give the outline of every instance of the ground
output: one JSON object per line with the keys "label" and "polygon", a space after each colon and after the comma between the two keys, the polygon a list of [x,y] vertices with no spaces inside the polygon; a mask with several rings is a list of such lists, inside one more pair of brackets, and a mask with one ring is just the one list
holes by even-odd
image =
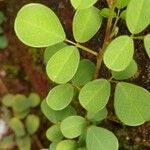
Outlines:
{"label": "ground", "polygon": [[[17,38],[14,32],[13,26],[15,17],[19,9],[25,4],[32,2],[39,2],[44,4],[50,7],[59,17],[65,29],[68,38],[73,40],[72,33],[72,28],[71,28],[74,11],[69,2],[69,0],[10,0],[8,1],[0,1],[0,9],[5,13],[6,19],[3,25],[7,37],[9,42],[9,46],[5,49],[0,49],[0,78],[3,82],[7,89],[11,93],[22,93],[27,95],[32,91],[36,92],[43,98],[46,96],[53,83],[49,80],[45,73],[45,65],[43,61],[43,53],[44,49],[36,49],[30,48],[21,43]],[[107,107],[109,108],[110,112],[108,119],[104,121],[101,125],[109,129],[115,133],[119,139],[120,143],[120,150],[146,150],[150,149],[150,121],[138,127],[128,127],[120,124],[116,118],[113,114],[113,108],[111,100]],[[135,51],[136,53],[134,57],[138,64],[139,71],[137,75],[132,79],[127,81],[134,83],[143,87],[150,91],[150,62],[148,57],[145,52],[142,41],[135,41]],[[106,19],[105,18],[100,31],[95,35],[93,39],[87,43],[83,44],[97,51],[102,44],[105,30]],[[45,147],[48,143],[45,139],[45,133],[46,127],[50,124],[43,119],[44,121],[38,133],[40,141],[42,142]],[[118,25],[119,25],[119,34],[129,34],[124,21],[120,21]],[[100,73],[102,77],[109,78],[110,74],[103,64]],[[107,7],[105,0],[99,0],[96,5],[100,8]],[[81,56],[84,58],[87,58],[95,62],[95,58],[92,56],[81,52]],[[2,86],[0,86],[0,95],[1,97],[5,94],[5,89],[2,89]],[[150,27],[149,27],[141,34],[145,34],[150,32]],[[37,113],[41,114],[37,108]]]}

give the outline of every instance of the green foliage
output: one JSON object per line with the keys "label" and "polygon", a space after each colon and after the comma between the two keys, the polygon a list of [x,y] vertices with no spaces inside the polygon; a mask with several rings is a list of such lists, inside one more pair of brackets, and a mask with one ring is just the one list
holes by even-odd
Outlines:
{"label": "green foliage", "polygon": [[25,124],[26,126],[27,132],[32,135],[33,134],[37,131],[40,125],[40,120],[38,116],[30,114],[30,115],[27,116]]}
{"label": "green foliage", "polygon": [[93,81],[92,81],[86,84],[81,90],[79,94],[79,99],[80,103],[87,111],[92,112],[97,112],[103,109],[106,105],[109,99],[110,93],[110,84],[107,80],[103,79],[98,79]]}
{"label": "green foliage", "polygon": [[128,36],[127,36],[123,35],[125,36],[120,36],[113,40],[107,48],[105,53],[104,56],[104,62],[106,66],[110,69],[114,71],[121,71],[123,70],[129,65],[133,58],[134,49],[133,40]]}
{"label": "green foliage", "polygon": [[60,128],[63,135],[67,138],[73,138],[77,137],[81,135],[85,129],[86,125],[86,121],[83,117],[79,116],[75,115],[77,116],[70,116],[64,119],[61,123]]}
{"label": "green foliage", "polygon": [[15,95],[9,94],[8,94],[4,96],[2,100],[3,105],[5,105],[7,107],[11,107],[13,102],[14,96]]}
{"label": "green foliage", "polygon": [[92,126],[88,128],[86,141],[87,145],[87,149],[90,150],[97,150],[105,148],[103,149],[107,150],[118,150],[118,141],[114,134],[111,132],[103,128],[98,127],[94,126]]}
{"label": "green foliage", "polygon": [[123,82],[119,82],[121,83],[118,83],[115,91],[115,110],[118,117],[122,122],[126,124],[131,126],[135,126],[140,125],[149,120],[150,120],[150,101],[149,103],[150,98],[150,94],[148,91],[141,87],[131,84]]}
{"label": "green foliage", "polygon": [[112,72],[112,77],[118,80],[122,80],[127,79],[132,77],[136,74],[138,70],[137,64],[133,59],[127,68],[125,68],[125,70],[119,72],[113,71]]}
{"label": "green foliage", "polygon": [[52,56],[48,62],[47,67],[46,65],[46,70],[48,75],[51,80],[55,82],[60,84],[64,84],[71,80],[77,70],[79,64],[79,60],[80,58],[79,53],[77,48],[73,46],[67,46],[56,53],[56,54]]}
{"label": "green foliage", "polygon": [[137,4],[137,0],[130,0],[130,2],[127,8],[126,19],[127,26],[129,30],[132,34],[136,34],[139,33],[145,29],[150,23],[150,10],[149,12],[150,1],[148,0],[138,0],[138,2]]}
{"label": "green foliage", "polygon": [[91,81],[94,75],[95,67],[94,63],[86,59],[84,59],[80,61],[78,68],[74,76],[71,81],[74,85],[79,86],[79,87],[84,85],[90,81]]}
{"label": "green foliage", "polygon": [[150,34],[149,34],[145,36],[144,41],[144,45],[147,53],[150,59]]}
{"label": "green foliage", "polygon": [[5,18],[5,16],[3,12],[1,10],[0,13],[0,25],[4,22]]}
{"label": "green foliage", "polygon": [[100,15],[100,10],[95,7],[91,7],[86,9],[76,11],[76,13],[73,20],[73,33],[74,37],[77,42],[82,43],[86,42],[92,38],[96,33],[99,29],[101,25],[102,21],[102,17]]}
{"label": "green foliage", "polygon": [[72,85],[70,84],[65,84],[63,85],[59,85],[52,89],[49,93],[46,99],[47,103],[51,109],[52,108],[54,110],[61,110],[65,108],[69,105],[73,98],[74,94],[74,89]]}
{"label": "green foliage", "polygon": [[62,42],[63,42],[65,38],[65,34],[62,26],[59,20],[55,14],[47,7],[41,4],[36,3],[33,3],[26,5],[20,9],[20,10],[17,15],[15,22],[15,31],[19,39],[24,43],[31,46],[32,47],[45,47]]}
{"label": "green foliage", "polygon": [[83,0],[70,0],[70,1],[72,5],[75,9],[85,9],[90,7],[95,4],[98,0],[85,0],[87,1]]}
{"label": "green foliage", "polygon": [[[145,36],[135,35],[141,33],[150,23],[150,13],[149,9],[150,3],[148,0],[139,0],[139,3],[135,0],[118,0],[111,7],[100,10],[93,6],[98,0],[70,0],[71,4],[76,10],[73,20],[73,26],[72,24],[74,40],[78,43],[75,43],[67,39],[62,26],[58,18],[53,12],[52,10],[42,4],[34,3],[26,5],[19,11],[15,21],[15,30],[19,39],[26,44],[33,47],[47,47],[44,53],[44,60],[46,64],[46,71],[48,76],[53,82],[57,83],[50,91],[45,99],[41,104],[41,109],[46,118],[54,124],[47,130],[46,135],[48,139],[52,142],[49,149],[52,150],[97,150],[101,149],[110,150],[118,150],[118,141],[113,133],[103,128],[99,127],[102,124],[98,124],[104,119],[107,119],[107,115],[112,116],[108,113],[111,111],[106,109],[109,99],[109,97],[114,104],[115,112],[119,120],[125,125],[134,126],[140,125],[150,120],[150,93],[145,89],[136,85],[131,84],[119,81],[133,77],[138,71],[138,65],[133,58],[134,54],[134,40],[138,39],[143,40],[146,51],[150,58],[149,34]],[[14,115],[18,117],[18,121],[22,123],[19,119],[27,117],[26,121],[26,127],[29,134],[34,133],[38,127],[39,122],[35,119],[28,115],[30,108],[37,106],[40,100],[37,95],[32,94],[28,97],[17,96],[22,100],[16,100],[16,96],[12,102],[10,101],[9,96],[5,97],[2,101],[5,106],[13,108]],[[106,26],[106,32],[103,45],[100,45],[99,52],[94,51],[84,46],[79,44],[80,43],[88,42],[100,29],[102,22],[102,17],[108,18],[108,22]],[[127,27],[132,34],[130,35],[120,35],[118,22],[120,18],[126,20]],[[85,58],[83,54],[80,61],[79,50],[83,50],[95,56],[97,61],[95,64]],[[111,88],[111,82],[115,87],[115,94]],[[18,133],[16,126],[12,125],[13,130]],[[105,72],[107,70],[111,71],[112,76],[108,77],[109,73]],[[107,68],[102,70],[103,61]],[[104,75],[108,79],[103,79]],[[68,46],[66,43],[72,44]],[[98,38],[97,41],[102,40]],[[35,123],[30,123],[35,121]]]}
{"label": "green foliage", "polygon": [[6,36],[2,35],[0,35],[0,49],[3,49],[7,47],[8,45],[8,38],[7,40]]}

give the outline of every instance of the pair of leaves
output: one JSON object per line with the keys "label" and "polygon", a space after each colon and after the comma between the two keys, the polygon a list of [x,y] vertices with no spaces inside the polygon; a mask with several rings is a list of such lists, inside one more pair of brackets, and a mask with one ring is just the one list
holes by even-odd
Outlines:
{"label": "pair of leaves", "polygon": [[132,38],[128,37],[130,36],[122,36],[118,37],[111,42],[108,46],[104,55],[104,62],[106,66],[110,69],[114,71],[121,71],[128,67],[132,60],[133,60],[134,48],[134,44]]}
{"label": "pair of leaves", "polygon": [[130,0],[130,1],[127,8],[126,16],[126,20],[127,26],[129,30],[132,34],[137,34],[144,30],[150,23],[150,10],[149,12],[150,1],[148,0],[138,0],[138,2],[137,4],[137,0]]}
{"label": "pair of leaves", "polygon": [[143,124],[145,122],[150,120],[150,94],[148,91],[141,87],[131,84],[123,82],[121,82],[117,84],[115,92],[115,98],[114,103],[116,114],[121,121],[126,124],[131,126],[135,126]]}
{"label": "pair of leaves", "polygon": [[72,115],[76,115],[76,112],[74,108],[70,106],[69,106],[62,110],[56,111],[50,108],[47,103],[46,100],[43,100],[41,104],[41,109],[44,115],[46,116],[48,120],[54,123],[57,123],[61,121],[67,117]]}

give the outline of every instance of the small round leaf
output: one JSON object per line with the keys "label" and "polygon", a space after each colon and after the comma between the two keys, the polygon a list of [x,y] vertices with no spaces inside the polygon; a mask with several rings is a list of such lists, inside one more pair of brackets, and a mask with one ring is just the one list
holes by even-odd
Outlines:
{"label": "small round leaf", "polygon": [[46,136],[50,141],[54,142],[58,142],[62,140],[63,138],[63,136],[60,129],[60,125],[58,124],[56,125],[54,125],[49,128],[46,132]]}
{"label": "small round leaf", "polygon": [[118,37],[111,42],[108,46],[104,55],[104,62],[106,66],[110,69],[114,71],[121,71],[125,69],[129,65],[133,58],[134,50],[134,46],[132,38],[131,38],[128,36],[123,35],[123,36]]}
{"label": "small round leaf", "polygon": [[115,92],[115,101],[114,105],[116,114],[121,121],[127,125],[133,126],[137,126],[142,124],[145,122],[150,120],[150,93],[145,89],[136,85],[131,84],[123,82],[121,82],[117,84]]}
{"label": "small round leaf", "polygon": [[73,98],[74,94],[74,89],[72,85],[68,83],[68,84],[63,85],[59,85],[53,88],[49,93],[46,99],[47,103],[51,109],[52,108],[54,110],[61,110],[65,108],[69,105]]}
{"label": "small round leaf", "polygon": [[113,71],[112,72],[113,79],[114,78],[118,80],[121,80],[128,79],[132,77],[136,74],[138,70],[137,64],[133,59],[127,68],[125,68],[125,70],[119,72]]}
{"label": "small round leaf", "polygon": [[98,0],[85,0],[87,1],[83,0],[70,0],[70,1],[72,5],[75,9],[83,9],[88,8],[95,4]]}
{"label": "small round leaf", "polygon": [[86,42],[92,38],[96,33],[99,29],[101,25],[102,21],[102,17],[101,17],[99,9],[98,9],[95,7],[91,7],[86,9],[81,10],[77,10],[74,17],[73,22],[73,33],[74,37],[77,42],[82,43]]}
{"label": "small round leaf", "polygon": [[59,20],[53,11],[49,8],[41,4],[37,3],[32,3],[26,5],[20,9],[15,20],[15,31],[18,37],[23,43],[32,47],[45,47],[59,43],[64,41],[65,37],[65,34],[62,26]]}
{"label": "small round leaf", "polygon": [[76,74],[74,76],[71,81],[74,85],[78,86],[82,86],[84,85],[90,81],[91,81],[94,75],[95,67],[94,63],[86,59],[84,59],[80,61]]}
{"label": "small round leaf", "polygon": [[7,107],[11,107],[14,101],[14,98],[15,96],[11,94],[9,94],[5,95],[2,99],[3,106],[4,105]]}
{"label": "small round leaf", "polygon": [[116,137],[113,133],[103,128],[98,127],[94,126],[92,126],[88,128],[86,141],[86,145],[88,150],[98,150],[102,149],[109,150],[118,150],[119,147],[117,138]]}
{"label": "small round leaf", "polygon": [[30,114],[30,115],[27,116],[25,124],[26,124],[26,126],[27,130],[30,135],[34,134],[38,129],[40,125],[40,120],[38,116]]}
{"label": "small round leaf", "polygon": [[61,121],[67,117],[69,116],[76,115],[76,112],[74,108],[70,106],[69,106],[62,110],[56,111],[50,108],[47,103],[46,100],[43,100],[41,104],[41,109],[43,113],[47,118],[48,120],[54,123],[57,123]]}
{"label": "small round leaf", "polygon": [[79,99],[80,103],[87,111],[92,112],[97,112],[103,109],[106,105],[109,99],[110,93],[110,84],[107,80],[103,79],[98,79],[93,81],[92,81],[86,84],[81,90],[79,94]]}
{"label": "small round leaf", "polygon": [[40,98],[38,94],[34,93],[31,93],[28,98],[28,100],[30,104],[29,103],[30,107],[34,107],[38,106],[40,102]]}
{"label": "small round leaf", "polygon": [[86,121],[83,117],[79,116],[70,116],[68,117],[61,122],[60,128],[63,135],[67,138],[75,138],[81,135],[83,132],[86,126]]}
{"label": "small round leaf", "polygon": [[73,46],[68,46],[62,49],[52,56],[48,62],[47,67],[46,65],[46,70],[48,75],[51,80],[55,82],[60,84],[64,84],[71,80],[75,73],[76,73],[79,63],[80,55],[79,57],[79,52],[77,48]]}

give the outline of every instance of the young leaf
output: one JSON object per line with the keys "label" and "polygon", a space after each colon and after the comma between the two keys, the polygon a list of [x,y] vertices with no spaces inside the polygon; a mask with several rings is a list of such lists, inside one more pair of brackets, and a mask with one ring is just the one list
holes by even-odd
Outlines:
{"label": "young leaf", "polygon": [[96,33],[99,29],[101,25],[102,21],[102,18],[100,14],[100,10],[95,7],[91,7],[86,9],[81,10],[77,10],[73,20],[73,33],[74,37],[77,42],[82,43],[86,42],[92,38]]}
{"label": "young leaf", "polygon": [[86,127],[86,121],[83,117],[79,116],[70,116],[66,118],[61,122],[60,128],[63,135],[67,138],[75,138],[81,135],[85,129]]}
{"label": "young leaf", "polygon": [[90,112],[87,113],[87,119],[91,122],[95,123],[99,123],[101,121],[106,118],[108,113],[106,108],[103,108],[103,109],[96,113]]}
{"label": "young leaf", "polygon": [[46,99],[47,103],[51,109],[52,108],[54,110],[61,110],[65,108],[69,105],[73,98],[74,94],[74,89],[72,85],[68,83],[68,84],[63,85],[59,85],[53,88],[49,93]]}
{"label": "young leaf", "polygon": [[130,1],[131,0],[117,0],[116,7],[120,9],[121,9],[127,6]]}
{"label": "young leaf", "polygon": [[70,0],[70,1],[72,5],[75,9],[83,9],[88,8],[95,4],[98,0],[85,0],[87,1],[83,0]]}
{"label": "young leaf", "polygon": [[150,1],[148,0],[138,0],[138,3],[137,0],[130,0],[130,1],[127,8],[126,16],[126,20],[127,26],[130,32],[134,34],[140,33],[142,31],[150,24],[150,10],[149,12]]}
{"label": "young leaf", "polygon": [[30,110],[29,108],[24,111],[20,112],[14,111],[14,116],[19,119],[23,119],[29,114]]}
{"label": "young leaf", "polygon": [[26,137],[18,138],[16,140],[17,145],[19,148],[19,150],[31,150],[31,138],[28,136],[24,136]]}
{"label": "young leaf", "polygon": [[0,49],[5,49],[8,45],[8,40],[6,36],[0,36]]}
{"label": "young leaf", "polygon": [[121,71],[123,70],[129,65],[133,58],[134,48],[134,44],[132,38],[131,38],[128,36],[122,35],[124,36],[121,36],[113,40],[107,48],[107,49],[104,55],[104,62],[106,66],[110,69],[114,71]]}
{"label": "young leaf", "polygon": [[[104,8],[100,10],[100,15],[103,17],[108,18],[109,17],[109,13],[110,9],[108,8]],[[116,16],[116,13],[114,11],[113,13],[113,18],[117,17]]]}
{"label": "young leaf", "polygon": [[62,110],[58,111],[56,111],[50,108],[47,103],[46,100],[43,100],[41,104],[41,109],[44,115],[46,116],[48,120],[54,123],[57,123],[61,121],[67,117],[69,116],[76,115],[76,112],[74,108],[70,106],[69,106]]}
{"label": "young leaf", "polygon": [[40,125],[40,120],[38,116],[30,114],[30,115],[27,116],[25,123],[27,130],[30,135],[34,134],[38,129]]}
{"label": "young leaf", "polygon": [[9,123],[9,127],[14,131],[16,136],[21,137],[19,136],[24,136],[26,134],[23,123],[17,118],[13,117],[15,118],[10,119]]}
{"label": "young leaf", "polygon": [[19,94],[17,94],[14,99],[13,105],[12,106],[14,111],[18,112],[22,112],[26,110],[30,107],[30,105],[27,98],[23,95]]}
{"label": "young leaf", "polygon": [[92,81],[86,84],[81,90],[79,94],[79,99],[80,103],[87,111],[92,112],[97,112],[103,109],[106,105],[109,99],[110,93],[110,84],[107,80],[103,79],[98,79],[93,81]]}
{"label": "young leaf", "polygon": [[11,94],[9,94],[5,95],[2,99],[2,104],[6,106],[7,107],[11,107],[14,101],[14,98],[15,96]]}
{"label": "young leaf", "polygon": [[30,104],[29,103],[30,107],[34,107],[38,106],[40,102],[40,98],[38,94],[34,93],[31,93],[28,98],[28,101]]}
{"label": "young leaf", "polygon": [[115,135],[111,132],[103,128],[98,127],[94,126],[92,126],[88,128],[86,141],[86,145],[88,150],[98,150],[102,149],[109,150],[118,150],[118,141]]}
{"label": "young leaf", "polygon": [[147,54],[149,57],[150,59],[150,34],[149,34],[145,36],[144,41],[144,46],[146,50]]}
{"label": "young leaf", "polygon": [[136,74],[138,70],[137,63],[136,64],[135,60],[132,60],[128,67],[126,68],[125,69],[125,70],[119,72],[113,71],[112,72],[113,79],[114,78],[118,80],[121,80],[128,79],[132,77]]}
{"label": "young leaf", "polygon": [[76,141],[72,140],[65,140],[61,141],[61,142],[57,144],[56,149],[57,150],[77,150],[77,145]]}
{"label": "young leaf", "polygon": [[46,136],[50,141],[54,142],[58,142],[62,140],[63,138],[63,136],[60,129],[60,125],[58,124],[51,126],[46,132]]}
{"label": "young leaf", "polygon": [[60,43],[53,45],[46,48],[44,52],[44,59],[45,63],[48,63],[49,59],[57,52],[67,46],[67,44],[65,43]]}
{"label": "young leaf", "polygon": [[73,46],[68,46],[62,49],[52,56],[48,62],[47,67],[46,65],[46,70],[48,75],[51,80],[55,82],[60,84],[64,84],[71,80],[74,75],[76,72],[79,64],[79,60],[80,58],[79,53],[77,48]]}
{"label": "young leaf", "polygon": [[62,26],[59,20],[53,11],[47,7],[41,4],[36,3],[32,3],[26,5],[20,9],[15,20],[15,31],[18,37],[23,43],[32,47],[45,47],[59,43],[64,41],[65,37],[65,34]]}
{"label": "young leaf", "polygon": [[123,82],[121,82],[117,84],[115,92],[115,102],[114,104],[116,113],[119,119],[124,123],[131,126],[136,126],[140,125],[149,120],[150,120],[150,93],[145,89],[141,87],[131,84]]}
{"label": "young leaf", "polygon": [[94,75],[95,67],[94,63],[86,59],[84,59],[80,61],[76,74],[74,76],[71,81],[74,85],[78,86],[82,86],[84,85],[90,81],[91,81]]}

